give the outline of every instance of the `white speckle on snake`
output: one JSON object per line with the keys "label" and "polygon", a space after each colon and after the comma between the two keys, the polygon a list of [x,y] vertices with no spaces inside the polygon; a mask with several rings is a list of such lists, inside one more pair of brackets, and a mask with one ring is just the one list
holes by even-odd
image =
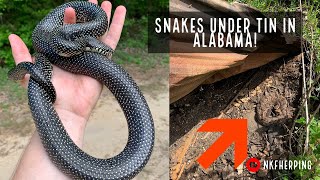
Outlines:
{"label": "white speckle on snake", "polygon": [[[37,129],[38,133],[47,152],[53,163],[62,171],[69,176],[75,179],[130,179],[139,173],[146,164],[150,157],[153,148],[154,140],[154,126],[152,117],[148,106],[143,96],[135,83],[125,70],[111,60],[109,60],[113,50],[96,39],[105,33],[108,28],[108,25],[106,13],[98,6],[92,3],[84,1],[76,1],[67,3],[58,7],[48,14],[35,28],[32,35],[33,45],[36,52],[36,60],[35,64],[28,62],[22,62],[9,72],[9,78],[16,80],[23,78],[26,73],[30,73],[31,77],[28,86],[28,92],[29,104]],[[55,90],[51,82],[52,69],[51,63],[69,72],[91,76],[107,86],[109,90],[113,93],[123,110],[127,121],[129,133],[128,141],[123,151],[119,154],[109,159],[101,159],[95,158],[87,154],[77,147],[71,139],[62,124],[53,106],[56,97]],[[75,8],[77,20],[77,24],[63,24],[64,11],[68,7]]]}

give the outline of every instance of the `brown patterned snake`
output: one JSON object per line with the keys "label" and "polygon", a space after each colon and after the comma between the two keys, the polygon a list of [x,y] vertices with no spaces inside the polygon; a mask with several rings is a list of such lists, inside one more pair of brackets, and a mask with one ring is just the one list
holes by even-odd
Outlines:
{"label": "brown patterned snake", "polygon": [[290,107],[288,102],[286,98],[277,91],[272,91],[270,92],[266,91],[260,98],[260,102],[258,103],[256,108],[257,110],[257,122],[262,125],[265,126],[271,126],[269,125],[284,123],[290,119],[293,115],[292,107]]}

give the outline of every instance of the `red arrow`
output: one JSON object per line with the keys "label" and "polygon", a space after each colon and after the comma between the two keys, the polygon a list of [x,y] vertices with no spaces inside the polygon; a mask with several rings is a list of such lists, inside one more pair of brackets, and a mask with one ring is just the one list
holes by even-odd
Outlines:
{"label": "red arrow", "polygon": [[208,119],[198,130],[198,132],[224,132],[197,160],[200,165],[206,169],[231,145],[235,143],[234,150],[235,148],[234,159],[234,168],[237,168],[247,157],[247,119]]}

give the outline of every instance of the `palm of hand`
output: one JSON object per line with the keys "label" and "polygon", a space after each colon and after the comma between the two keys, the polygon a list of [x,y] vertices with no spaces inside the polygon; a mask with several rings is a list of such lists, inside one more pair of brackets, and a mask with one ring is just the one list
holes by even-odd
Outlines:
{"label": "palm of hand", "polygon": [[57,98],[55,104],[55,108],[68,111],[78,115],[87,119],[91,111],[95,105],[98,99],[102,89],[102,85],[96,80],[90,77],[82,75],[70,73],[55,66],[53,68],[53,73],[52,82],[56,90]]}
{"label": "palm of hand", "polygon": [[[53,71],[52,82],[55,88],[57,94],[57,98],[54,105],[57,111],[61,110],[81,117],[87,120],[91,112],[97,101],[102,89],[102,85],[96,80],[90,77],[71,73],[57,67],[53,65]],[[120,6],[116,8],[111,25],[110,26],[109,32],[102,36],[100,40],[111,47],[113,49],[115,49],[120,38],[121,33],[125,18],[126,10],[124,6]],[[16,35],[12,34],[9,38],[12,49],[13,56],[16,64],[17,64],[23,61],[27,61],[31,62],[33,61],[28,49],[24,43],[21,38]],[[71,8],[67,8],[65,11],[65,15],[64,22],[70,24],[75,23],[75,11]],[[111,8],[111,2],[105,1],[101,5],[101,7],[106,13],[110,20],[112,6]],[[26,87],[30,76],[26,76],[21,83],[24,87]],[[91,2],[97,4],[97,0],[88,0]]]}

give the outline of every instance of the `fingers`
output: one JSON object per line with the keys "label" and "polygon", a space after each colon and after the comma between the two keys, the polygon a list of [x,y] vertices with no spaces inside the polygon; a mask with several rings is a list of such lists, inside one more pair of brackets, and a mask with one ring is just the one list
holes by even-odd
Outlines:
{"label": "fingers", "polygon": [[117,45],[121,35],[122,30],[124,23],[126,12],[126,8],[123,6],[118,6],[115,11],[108,33],[103,36],[102,35],[101,41],[108,45],[113,49],[115,49]]}
{"label": "fingers", "polygon": [[[20,37],[14,34],[12,34],[9,36],[9,40],[12,50],[12,54],[16,65],[17,64],[21,62],[33,62],[33,60],[31,56],[27,47]],[[24,79],[20,82],[23,87],[27,87],[28,82],[29,78],[29,75],[26,75]]]}
{"label": "fingers", "polygon": [[110,25],[110,19],[111,15],[112,5],[109,1],[103,1],[101,5],[101,7],[106,13],[108,18],[108,22]]}
{"label": "fingers", "polygon": [[13,57],[15,61],[16,64],[20,63],[25,61],[32,62],[32,60],[31,56],[27,47],[24,43],[20,37],[14,34],[10,34],[12,35],[9,35],[9,40],[12,50]]}
{"label": "fingers", "polygon": [[69,7],[65,9],[64,22],[66,24],[72,24],[76,23],[76,15],[75,10],[71,7]]}
{"label": "fingers", "polygon": [[[124,23],[126,13],[126,9],[124,6],[120,6],[116,8],[109,30],[110,31],[101,37],[101,41],[108,45],[113,49],[115,49],[117,45],[121,35],[122,30]],[[66,8],[65,12],[64,21],[65,24],[71,24],[76,23],[76,16],[75,12],[73,8],[69,7],[70,8]],[[111,15],[112,5],[109,1],[106,1],[102,2],[101,7],[106,13],[108,17],[108,22],[110,25],[110,19]],[[89,0],[89,2],[96,4],[98,4],[98,0]]]}
{"label": "fingers", "polygon": [[98,1],[96,0],[89,0],[89,2],[96,4],[98,4]]}

